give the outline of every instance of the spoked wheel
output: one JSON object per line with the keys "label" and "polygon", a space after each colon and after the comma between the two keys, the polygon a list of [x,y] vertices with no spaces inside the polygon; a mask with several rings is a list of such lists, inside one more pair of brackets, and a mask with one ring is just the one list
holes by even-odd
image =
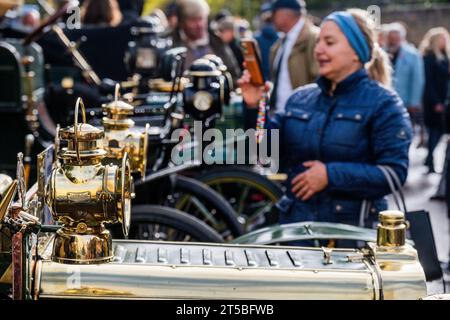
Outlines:
{"label": "spoked wheel", "polygon": [[229,203],[218,193],[203,183],[191,178],[176,175],[174,183],[174,190],[167,200],[167,204],[191,215],[201,220],[219,233],[224,240],[228,241],[240,236],[244,233],[243,227],[237,218],[237,215]]}
{"label": "spoked wheel", "polygon": [[199,242],[211,242],[218,243],[223,242],[222,237],[213,229],[203,222],[187,214],[173,208],[153,205],[137,205],[132,208],[130,232],[129,233],[129,239],[143,240],[164,241]]}
{"label": "spoked wheel", "polygon": [[234,168],[221,168],[210,171],[197,177],[197,179],[204,183],[222,195],[233,208],[238,215],[238,219],[243,226],[245,231],[247,232],[278,222],[277,211],[274,206],[284,193],[281,187],[264,176],[258,173],[248,169],[232,167]]}

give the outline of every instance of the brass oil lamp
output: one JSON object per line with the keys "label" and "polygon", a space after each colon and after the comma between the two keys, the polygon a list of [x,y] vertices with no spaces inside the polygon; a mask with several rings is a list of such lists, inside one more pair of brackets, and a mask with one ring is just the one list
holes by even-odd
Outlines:
{"label": "brass oil lamp", "polygon": [[106,115],[102,121],[105,133],[104,143],[107,154],[107,160],[111,161],[115,161],[123,159],[124,155],[128,154],[130,160],[131,172],[139,172],[143,179],[145,176],[147,161],[147,154],[149,123],[144,128],[135,126],[135,122],[130,118],[134,113],[134,107],[126,102],[119,100],[119,85],[116,85],[115,99],[113,102],[103,105],[102,108]]}
{"label": "brass oil lamp", "polygon": [[[129,230],[132,186],[131,172],[128,157],[125,152],[120,165],[108,164],[101,164],[108,152],[103,148],[104,136],[104,130],[86,124],[84,106],[80,97],[75,106],[75,125],[58,130],[58,138],[61,144],[67,143],[66,147],[58,148],[57,153],[58,160],[46,188],[45,200],[55,220],[62,223],[62,227],[57,231],[53,247],[52,260],[59,263],[76,264],[96,264],[112,261],[113,255],[111,236],[103,224],[122,222],[123,233],[127,235]],[[82,108],[83,124],[78,124],[78,111],[80,104]]]}

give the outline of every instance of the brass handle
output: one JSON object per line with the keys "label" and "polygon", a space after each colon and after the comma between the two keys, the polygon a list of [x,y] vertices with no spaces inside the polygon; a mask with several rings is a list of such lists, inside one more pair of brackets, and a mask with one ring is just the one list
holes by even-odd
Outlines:
{"label": "brass handle", "polygon": [[17,191],[18,187],[18,181],[16,178],[9,186],[6,190],[0,203],[0,223],[2,223],[4,219],[4,218],[9,211],[10,206],[13,201]]}
{"label": "brass handle", "polygon": [[83,101],[81,97],[79,97],[76,102],[75,108],[74,131],[74,141],[77,157],[78,162],[81,162],[78,143],[78,119],[79,107],[81,104],[82,112],[83,123],[86,124],[86,120],[85,107]]}
{"label": "brass handle", "polygon": [[17,155],[17,168],[16,173],[17,177],[18,185],[19,200],[21,203],[22,208],[26,208],[26,186],[25,175],[25,171],[23,163],[23,154],[24,153],[20,152]]}
{"label": "brass handle", "polygon": [[56,132],[54,144],[54,152],[55,156],[57,156],[59,152],[60,144],[60,140],[59,136],[60,126],[58,123],[56,126]]}
{"label": "brass handle", "polygon": [[122,229],[124,236],[128,236],[130,225],[130,216],[131,214],[129,204],[128,206],[127,201],[130,201],[132,194],[130,179],[130,172],[129,157],[127,152],[125,152],[122,161],[120,180],[121,180],[121,211]]}

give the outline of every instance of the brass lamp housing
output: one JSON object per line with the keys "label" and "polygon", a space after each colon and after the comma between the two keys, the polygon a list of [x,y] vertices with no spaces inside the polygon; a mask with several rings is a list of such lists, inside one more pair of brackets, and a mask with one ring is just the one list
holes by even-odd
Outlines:
{"label": "brass lamp housing", "polygon": [[131,171],[140,173],[141,177],[145,176],[147,161],[148,138],[149,124],[142,128],[134,128],[135,122],[129,118],[134,112],[134,107],[127,103],[118,99],[119,91],[118,85],[116,88],[115,100],[108,104],[103,105],[102,108],[106,115],[102,120],[105,132],[104,145],[107,152],[107,158],[113,160],[122,159],[127,152],[130,160]]}
{"label": "brass lamp housing", "polygon": [[150,79],[148,82],[148,86],[150,90],[160,92],[165,92],[169,93],[173,90],[177,91],[178,92],[182,92],[185,88],[188,83],[189,83],[189,79],[182,77],[181,78],[179,83],[178,83],[174,86],[172,82],[166,81],[164,79],[160,78],[154,79]]}
{"label": "brass lamp housing", "polygon": [[[113,257],[111,235],[103,224],[121,222],[124,235],[128,234],[130,219],[130,208],[132,184],[130,165],[127,153],[123,156],[121,165],[103,165],[102,160],[106,157],[106,152],[103,148],[104,131],[87,124],[81,99],[77,100],[75,115],[75,125],[59,130],[58,137],[61,141],[67,141],[67,147],[61,148],[57,153],[58,163],[52,171],[49,181],[46,187],[45,200],[55,220],[63,224],[62,228],[58,230],[53,247],[52,260],[59,263],[76,264],[85,264],[109,262]],[[78,108],[81,103],[84,123],[78,125]]]}

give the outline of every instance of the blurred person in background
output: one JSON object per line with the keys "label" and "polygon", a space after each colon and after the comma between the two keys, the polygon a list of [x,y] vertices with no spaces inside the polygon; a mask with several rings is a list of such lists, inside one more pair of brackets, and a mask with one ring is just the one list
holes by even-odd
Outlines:
{"label": "blurred person in background", "polygon": [[433,28],[428,31],[424,37],[420,46],[425,68],[425,89],[423,98],[424,110],[424,116],[425,124],[428,130],[429,135],[428,144],[428,153],[425,164],[429,167],[429,172],[435,172],[434,165],[434,160],[433,153],[441,137],[444,133],[444,114],[446,106],[450,74],[449,64],[450,50],[449,34],[445,28]]}
{"label": "blurred person in background", "polygon": [[386,49],[386,40],[388,32],[389,25],[387,24],[382,24],[379,29],[377,40],[379,46],[382,48]]}
{"label": "blurred person in background", "polygon": [[194,60],[201,58],[207,54],[215,54],[221,58],[231,74],[236,81],[240,74],[240,70],[237,62],[229,46],[222,41],[215,33],[210,30],[208,19],[210,12],[210,8],[205,0],[179,0],[177,4],[178,10],[178,26],[172,34],[173,42],[174,47],[185,46],[187,49],[185,68],[189,68]]}
{"label": "blurred person in background", "polygon": [[119,7],[122,14],[122,23],[131,23],[137,20],[141,15],[143,10],[144,4],[144,0],[118,0]]}
{"label": "blurred person in background", "polygon": [[122,22],[123,17],[117,0],[85,0],[81,8],[81,21],[83,25],[102,26],[106,27],[107,26],[114,27],[118,25]]}
{"label": "blurred person in background", "polygon": [[167,18],[168,24],[168,31],[171,32],[177,28],[178,24],[178,14],[177,3],[175,2],[171,2],[164,7],[164,12]]}
{"label": "blurred person in background", "polygon": [[[412,131],[408,113],[397,93],[390,88],[391,70],[387,55],[376,43],[375,27],[366,11],[354,9],[332,13],[324,19],[314,53],[320,67],[320,76],[315,84],[302,86],[289,97],[285,108],[269,118],[268,129],[278,129],[280,136],[280,156],[282,168],[288,177],[286,181],[286,194],[277,205],[280,210],[280,224],[307,221],[318,221],[335,222],[370,227],[378,220],[377,213],[388,208],[385,196],[391,193],[388,183],[378,165],[385,165],[393,168],[402,184],[406,181],[409,161],[408,154]],[[251,84],[249,72],[245,71],[239,82],[245,100],[249,106],[257,105],[264,89]],[[363,200],[371,201],[368,210],[363,210]]]}
{"label": "blurred person in background", "polygon": [[270,59],[271,63],[272,80],[274,84],[270,105],[272,111],[283,111],[288,98],[296,88],[314,81],[318,74],[318,64],[314,57],[314,49],[319,31],[319,29],[312,24],[307,17],[306,6],[303,0],[276,0],[272,5],[272,20],[276,30],[283,33],[283,36],[272,46]]}
{"label": "blurred person in background", "polygon": [[[17,6],[16,10],[12,10],[8,12],[8,24],[11,29],[18,33],[17,38],[21,36],[18,34],[27,34],[31,32],[39,26],[41,18],[38,5],[28,4]],[[12,37],[16,37],[14,34],[12,34]],[[9,1],[5,2],[14,3]],[[0,6],[2,1],[0,0]]]}
{"label": "blurred person in background", "polygon": [[385,48],[389,55],[393,69],[393,86],[402,99],[405,106],[410,114],[413,127],[418,126],[420,139],[419,146],[423,146],[424,140],[422,101],[423,92],[425,82],[423,61],[417,49],[406,41],[407,32],[403,24],[396,22],[386,26]]}
{"label": "blurred person in background", "polygon": [[235,36],[236,32],[235,19],[233,16],[225,16],[216,21],[216,30],[218,35],[224,43],[228,45],[232,51],[235,59],[239,66],[241,71],[243,70],[243,65],[244,59],[240,45],[238,41]]}
{"label": "blurred person in background", "polygon": [[13,23],[15,16],[11,16],[10,13],[23,4],[23,0],[0,0],[0,38],[10,36],[11,29],[13,29]]}
{"label": "blurred person in background", "polygon": [[240,18],[238,19],[237,20],[237,27],[238,35],[239,39],[250,38],[252,38],[252,32],[250,28],[250,24],[246,19]]}
{"label": "blurred person in background", "polygon": [[[260,49],[262,73],[267,81],[271,81],[271,66],[270,55],[272,47],[280,37],[272,22],[272,4],[268,2],[261,6],[259,20],[260,28],[255,34],[255,39],[257,42]],[[250,128],[255,128],[257,119],[258,109],[254,108],[244,108],[244,126],[246,130]]]}
{"label": "blurred person in background", "polygon": [[165,15],[164,11],[158,8],[156,8],[151,12],[150,16],[156,17],[159,21],[161,26],[166,30],[170,28],[169,26],[169,22],[166,15]]}
{"label": "blurred person in background", "polygon": [[8,11],[13,9],[23,4],[23,0],[0,0],[0,20],[4,18],[5,15]]}
{"label": "blurred person in background", "polygon": [[214,17],[214,21],[216,21],[216,22],[222,19],[227,17],[231,17],[233,16],[229,10],[224,8],[224,9],[219,10]]}
{"label": "blurred person in background", "polygon": [[[420,51],[423,57],[425,68],[425,90],[423,98],[425,121],[429,134],[429,143],[433,150],[444,133],[449,133],[450,126],[448,98],[449,99],[448,89],[450,82],[449,68],[450,44],[448,31],[445,28],[439,27],[430,29],[425,35],[420,45]],[[447,141],[447,148],[442,177],[436,192],[431,198],[433,200],[446,200],[446,181],[449,167],[450,155],[450,145]],[[432,165],[430,171],[434,171],[433,153],[429,151],[428,155],[431,159],[426,158]]]}
{"label": "blurred person in background", "polygon": [[261,26],[259,30],[255,34],[255,38],[258,43],[260,49],[262,64],[262,71],[264,75],[266,80],[271,81],[270,66],[270,52],[271,48],[279,38],[278,34],[272,22],[272,9],[270,3],[266,3],[261,6],[260,16]]}
{"label": "blurred person in background", "polygon": [[37,8],[29,7],[31,8],[24,9],[22,15],[21,19],[22,25],[30,30],[34,30],[36,28],[40,25],[40,20],[41,18],[39,10]]}

